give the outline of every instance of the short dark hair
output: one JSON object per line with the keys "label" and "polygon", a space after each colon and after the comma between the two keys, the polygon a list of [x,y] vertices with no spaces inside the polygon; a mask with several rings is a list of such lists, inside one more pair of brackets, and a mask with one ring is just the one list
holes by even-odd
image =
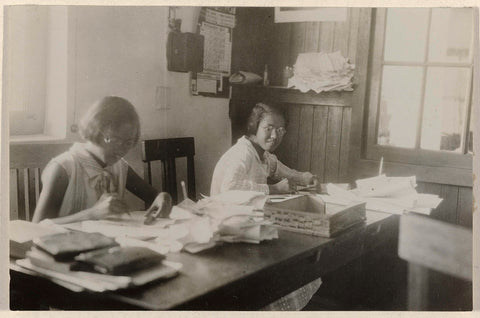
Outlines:
{"label": "short dark hair", "polygon": [[246,128],[247,136],[256,135],[258,128],[259,124],[264,117],[268,114],[274,114],[282,117],[286,124],[287,122],[285,114],[283,110],[275,106],[269,105],[265,103],[261,102],[255,105],[252,109],[248,119]]}
{"label": "short dark hair", "polygon": [[133,105],[127,100],[123,98],[115,96],[107,96],[97,101],[90,107],[82,118],[79,125],[79,129],[81,137],[94,143],[98,144],[103,136],[102,134],[105,130],[110,129],[114,130],[125,124],[130,124],[136,128],[135,142],[138,142],[140,135],[140,122],[139,117]]}

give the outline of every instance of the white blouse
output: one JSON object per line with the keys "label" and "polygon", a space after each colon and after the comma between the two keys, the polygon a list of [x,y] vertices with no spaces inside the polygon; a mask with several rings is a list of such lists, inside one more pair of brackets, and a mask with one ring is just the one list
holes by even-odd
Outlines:
{"label": "white blouse", "polygon": [[295,182],[303,183],[302,173],[289,168],[279,161],[275,155],[265,151],[262,159],[250,141],[244,136],[238,139],[237,143],[233,146],[221,157],[216,166],[213,175],[211,185],[210,195],[214,195],[220,193],[230,190],[245,190],[262,192],[269,195],[269,189],[267,183],[267,178],[270,177],[276,180],[280,180],[286,178]]}

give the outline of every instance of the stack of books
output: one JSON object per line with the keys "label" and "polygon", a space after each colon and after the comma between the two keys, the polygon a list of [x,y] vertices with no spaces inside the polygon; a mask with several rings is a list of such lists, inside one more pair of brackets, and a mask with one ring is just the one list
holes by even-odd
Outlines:
{"label": "stack of books", "polygon": [[59,226],[55,227],[39,224],[34,223],[23,220],[13,220],[9,222],[9,235],[10,257],[17,258],[23,258],[26,256],[26,252],[32,247],[33,243],[33,239],[39,237],[52,234],[65,232],[67,231]]}
{"label": "stack of books", "polygon": [[45,235],[33,239],[32,246],[26,253],[26,258],[16,260],[16,264],[40,276],[46,277],[55,282],[74,291],[81,291],[86,290],[98,292],[111,291],[145,284],[154,280],[176,276],[182,264],[165,261],[165,256],[144,247],[122,247],[112,238],[99,233],[89,233],[77,231],[68,232]]}
{"label": "stack of books", "polygon": [[321,197],[313,195],[302,195],[278,202],[269,203],[264,206],[264,217],[280,228],[291,231],[307,234],[325,237],[332,237],[356,225],[365,223],[366,218],[365,203],[358,203],[347,205],[326,203]]}

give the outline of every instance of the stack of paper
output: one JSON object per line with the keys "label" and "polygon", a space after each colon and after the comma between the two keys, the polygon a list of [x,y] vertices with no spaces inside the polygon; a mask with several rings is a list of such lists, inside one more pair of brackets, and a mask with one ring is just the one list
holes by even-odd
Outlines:
{"label": "stack of paper", "polygon": [[376,177],[364,179],[360,179],[356,181],[357,188],[353,190],[349,191],[339,188],[332,184],[327,184],[327,191],[330,197],[324,197],[324,200],[338,202],[336,201],[346,202],[366,202],[366,206],[367,210],[371,210],[385,212],[395,214],[402,214],[405,212],[414,212],[429,215],[443,200],[436,195],[430,194],[421,194],[416,191],[416,180],[415,176],[407,177],[386,177],[384,174]]}
{"label": "stack of paper", "polygon": [[106,220],[86,221],[67,227],[87,232],[98,232],[110,237],[115,237],[117,243],[123,246],[129,246],[146,247],[162,254],[184,250],[189,252],[194,253],[213,247],[218,241],[259,243],[264,240],[270,240],[278,237],[277,231],[270,221],[264,221],[262,209],[267,199],[265,194],[259,192],[245,191],[229,191],[216,196],[206,197],[198,202],[187,199],[173,207],[169,219],[158,219],[155,223],[148,225],[143,224],[145,212],[141,211],[132,212],[128,215],[110,218]]}
{"label": "stack of paper", "polygon": [[170,278],[178,274],[183,264],[164,260],[161,264],[138,271],[132,275],[126,276],[118,276],[79,271],[73,271],[67,268],[53,267],[46,261],[42,262],[41,260],[33,258],[20,259],[16,261],[16,264],[33,272],[35,275],[48,278],[57,283],[75,292],[86,290],[98,292],[111,291],[131,287],[143,285],[154,280]]}
{"label": "stack of paper", "polygon": [[251,218],[236,217],[226,220],[220,225],[220,229],[219,231],[220,235],[219,239],[226,242],[238,242],[255,243],[257,244],[265,240],[278,239],[278,232],[276,228],[272,226],[271,222],[263,220],[259,221]]}
{"label": "stack of paper", "polygon": [[218,195],[203,199],[198,202],[198,207],[202,211],[203,215],[209,219],[212,230],[216,233],[215,239],[219,241],[234,242],[238,242],[259,243],[264,240],[269,240],[278,238],[278,232],[271,222],[264,220],[262,209],[268,197],[264,193],[249,191],[229,191]]}
{"label": "stack of paper", "polygon": [[23,270],[27,270],[32,274],[48,278],[57,283],[73,291],[88,290],[98,292],[109,291],[142,285],[161,278],[169,278],[177,274],[182,264],[165,261],[165,257],[144,247],[119,247],[113,238],[105,236],[99,233],[89,233],[78,231],[71,231],[42,236],[34,239],[32,248],[26,252],[26,258],[17,260],[16,264]]}
{"label": "stack of paper", "polygon": [[348,59],[344,58],[339,51],[332,53],[319,52],[305,53],[300,53],[294,66],[294,76],[288,80],[288,87],[294,87],[303,92],[307,92],[308,90],[312,90],[318,93],[325,91],[353,91],[353,86],[352,77],[353,79],[355,65],[349,63]]}

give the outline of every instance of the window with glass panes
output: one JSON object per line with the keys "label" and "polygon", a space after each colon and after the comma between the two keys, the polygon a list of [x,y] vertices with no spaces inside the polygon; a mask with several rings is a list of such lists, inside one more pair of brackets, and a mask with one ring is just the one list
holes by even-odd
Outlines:
{"label": "window with glass panes", "polygon": [[384,156],[388,161],[439,166],[471,167],[471,159],[472,143],[471,110],[473,71],[473,59],[474,11],[470,8],[389,8],[376,10],[373,55],[371,74],[366,157],[370,159],[377,159]]}

